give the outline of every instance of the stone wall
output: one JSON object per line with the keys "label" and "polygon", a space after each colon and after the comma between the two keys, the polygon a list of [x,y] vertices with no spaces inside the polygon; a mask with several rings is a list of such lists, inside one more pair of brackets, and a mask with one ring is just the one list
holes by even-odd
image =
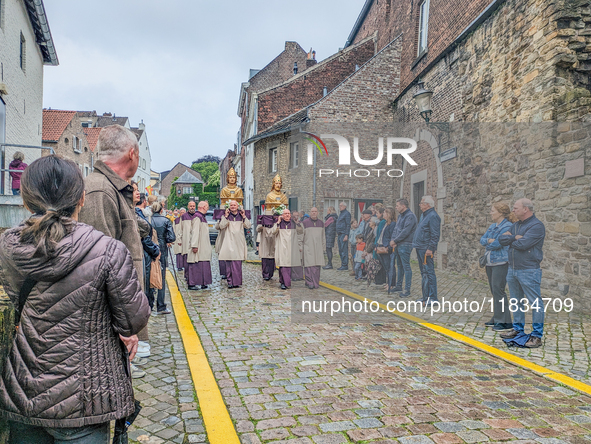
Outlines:
{"label": "stone wall", "polygon": [[[490,132],[501,134],[510,128],[522,135],[522,139],[503,138],[503,144],[490,140],[486,142],[454,131],[448,136],[434,127],[428,128],[442,144],[434,143],[433,158],[437,164],[437,152],[457,146],[457,157],[434,168],[432,162],[427,174],[437,178],[438,209],[443,219],[442,237],[444,253],[440,257],[442,263],[459,272],[484,277],[476,262],[480,250],[477,241],[491,221],[487,216],[492,202],[501,200],[510,204],[524,196],[533,200],[537,217],[544,221],[546,232],[543,287],[545,294],[555,296],[565,295],[578,297],[581,304],[589,305],[582,296],[591,294],[591,236],[589,194],[591,190],[591,168],[588,164],[591,144],[587,121],[591,94],[588,73],[590,69],[588,42],[591,38],[589,1],[566,0],[555,3],[538,0],[515,0],[506,2],[479,27],[421,77],[433,92],[433,121],[507,122],[506,126],[495,127],[478,126],[479,137],[491,138]],[[400,122],[421,122],[410,88],[394,102],[394,119]],[[535,122],[563,121],[549,127],[546,139],[535,137]],[[404,186],[407,190],[409,177],[405,176]],[[582,174],[572,175],[577,168]]]}

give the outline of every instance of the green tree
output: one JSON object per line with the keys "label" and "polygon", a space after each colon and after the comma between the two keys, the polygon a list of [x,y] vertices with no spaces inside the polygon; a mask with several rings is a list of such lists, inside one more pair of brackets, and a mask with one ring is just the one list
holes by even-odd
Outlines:
{"label": "green tree", "polygon": [[219,187],[220,185],[220,173],[219,169],[211,175],[207,184],[208,187]]}
{"label": "green tree", "polygon": [[219,174],[219,165],[215,162],[203,162],[199,163],[194,163],[191,168],[195,171],[199,172],[205,184],[208,184],[209,178],[217,171]]}

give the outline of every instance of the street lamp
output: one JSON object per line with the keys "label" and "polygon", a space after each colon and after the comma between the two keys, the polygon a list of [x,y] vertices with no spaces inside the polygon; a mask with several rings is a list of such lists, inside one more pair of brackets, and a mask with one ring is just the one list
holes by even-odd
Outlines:
{"label": "street lamp", "polygon": [[432,114],[431,102],[433,91],[425,89],[423,81],[418,81],[418,91],[412,96],[419,110],[420,114],[427,123],[429,123],[431,114]]}

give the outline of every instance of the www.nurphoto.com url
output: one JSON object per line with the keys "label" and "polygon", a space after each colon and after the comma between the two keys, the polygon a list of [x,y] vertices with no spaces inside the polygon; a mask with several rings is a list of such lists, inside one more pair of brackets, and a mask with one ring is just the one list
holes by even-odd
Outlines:
{"label": "www.nurphoto.com url", "polygon": [[[442,313],[456,314],[460,313],[464,314],[490,312],[494,312],[494,301],[492,297],[480,300],[471,300],[467,299],[450,301],[444,298],[426,305],[419,301],[390,301],[385,304],[381,304],[376,301],[371,301],[367,299],[355,301],[346,300],[344,296],[341,300],[301,300],[301,313],[325,313],[331,316],[350,313],[376,313],[393,312],[414,314],[419,313],[429,313],[433,316]],[[510,298],[507,307],[505,300],[501,300],[502,313],[506,310],[512,313],[519,311],[529,312],[538,311],[548,312],[552,311],[556,313],[563,312],[570,313],[574,307],[572,298],[542,298],[542,303],[538,300],[531,303],[525,298],[519,300],[515,298]]]}

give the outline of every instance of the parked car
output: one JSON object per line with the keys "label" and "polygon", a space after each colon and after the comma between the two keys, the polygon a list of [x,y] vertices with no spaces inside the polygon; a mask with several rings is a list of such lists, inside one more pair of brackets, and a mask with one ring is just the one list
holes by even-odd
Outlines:
{"label": "parked car", "polygon": [[214,220],[214,213],[213,209],[209,209],[205,216],[208,223],[209,231],[210,242],[213,244],[216,240],[218,235],[218,231],[215,228],[216,220]]}

